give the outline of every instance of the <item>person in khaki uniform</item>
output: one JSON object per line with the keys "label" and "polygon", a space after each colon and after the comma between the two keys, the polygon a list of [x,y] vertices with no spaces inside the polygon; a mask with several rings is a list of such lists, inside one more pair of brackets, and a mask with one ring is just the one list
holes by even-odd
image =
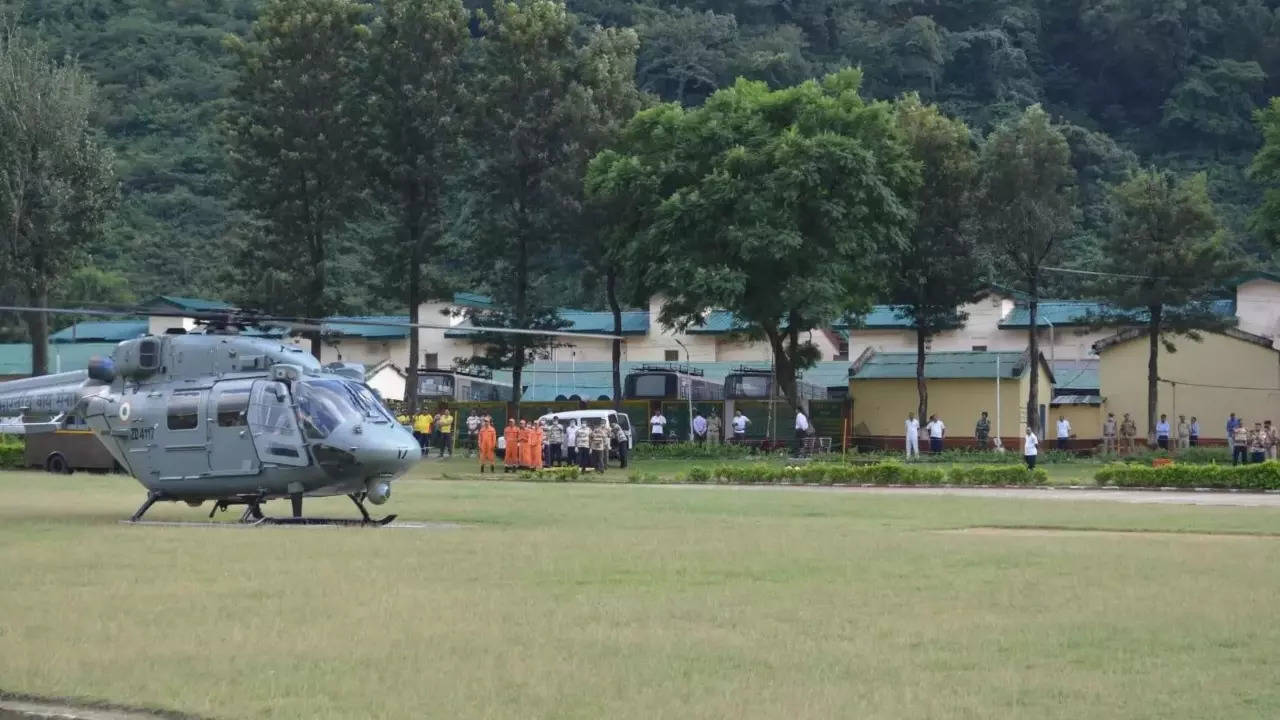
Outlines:
{"label": "person in khaki uniform", "polygon": [[1125,413],[1119,429],[1119,434],[1126,453],[1131,454],[1135,451],[1135,440],[1137,432],[1135,423],[1128,413]]}
{"label": "person in khaki uniform", "polygon": [[597,472],[603,473],[607,466],[607,462],[610,445],[610,433],[605,421],[600,421],[591,430],[589,442],[593,464]]}
{"label": "person in khaki uniform", "polygon": [[585,473],[591,461],[591,443],[592,429],[585,419],[579,426],[575,437],[576,443],[576,453],[580,470]]}
{"label": "person in khaki uniform", "polygon": [[1266,458],[1272,460],[1277,459],[1278,448],[1280,450],[1280,428],[1273,426],[1272,421],[1267,419],[1264,423],[1263,431],[1266,435],[1263,442],[1265,451]]}
{"label": "person in khaki uniform", "polygon": [[722,442],[723,434],[723,422],[717,412],[713,409],[707,421],[707,432],[708,442],[712,445],[717,445]]}
{"label": "person in khaki uniform", "polygon": [[1104,454],[1114,454],[1117,450],[1117,423],[1115,419],[1114,413],[1108,413],[1107,417],[1103,424],[1102,431],[1104,446]]}

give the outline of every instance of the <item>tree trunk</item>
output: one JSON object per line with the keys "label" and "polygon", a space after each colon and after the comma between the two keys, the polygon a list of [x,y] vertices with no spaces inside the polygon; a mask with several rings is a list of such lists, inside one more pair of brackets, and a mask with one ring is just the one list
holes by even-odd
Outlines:
{"label": "tree trunk", "polygon": [[1156,443],[1155,426],[1157,414],[1158,394],[1158,360],[1160,336],[1162,320],[1162,305],[1154,305],[1149,307],[1149,348],[1147,390],[1147,407],[1148,445],[1154,447]]}
{"label": "tree trunk", "polygon": [[918,396],[918,412],[917,417],[923,420],[928,417],[928,394],[925,374],[926,356],[926,344],[928,332],[917,319],[917,351],[916,380]]}
{"label": "tree trunk", "polygon": [[[313,236],[311,258],[313,275],[309,290],[307,313],[312,319],[321,320],[324,314],[324,294],[326,281],[323,239]],[[320,330],[310,332],[311,354],[318,360],[322,360],[322,335]]]}
{"label": "tree trunk", "polygon": [[796,389],[795,367],[785,347],[783,335],[776,326],[764,327],[764,331],[773,351],[775,379],[787,403],[793,412],[799,409],[799,404]]}
{"label": "tree trunk", "polygon": [[[421,284],[421,229],[419,225],[417,212],[415,207],[409,211],[406,226],[409,246],[408,281],[408,293],[407,298],[410,324],[415,325],[420,322]],[[416,416],[418,408],[418,381],[417,370],[419,366],[420,349],[418,327],[409,327],[408,361],[405,368],[406,382],[404,397],[407,413],[410,419]]]}
{"label": "tree trunk", "polygon": [[[613,333],[621,338],[622,326],[621,311],[616,292],[617,274],[616,267],[611,264],[606,268],[606,286],[607,298],[613,318]],[[622,393],[620,367],[621,357],[621,339],[614,339],[612,343],[612,379],[614,407],[618,412],[622,412]]]}
{"label": "tree trunk", "polygon": [[[49,333],[48,316],[45,312],[26,313],[26,323],[31,343],[31,368],[33,376],[48,375],[48,337]],[[48,301],[48,289],[38,284],[29,288],[30,303],[37,307],[47,307]]]}
{"label": "tree trunk", "polygon": [[1040,437],[1038,401],[1039,358],[1040,354],[1038,338],[1038,278],[1033,275],[1030,282],[1029,317],[1030,331],[1029,351],[1030,375],[1030,385],[1026,409],[1027,426]]}
{"label": "tree trunk", "polygon": [[[527,240],[523,227],[517,227],[516,295],[515,318],[517,327],[528,327],[525,321],[526,313],[528,281],[528,251]],[[524,336],[516,334],[513,341],[514,348],[512,359],[514,417],[518,418],[521,404],[523,371],[525,362],[524,351]],[[522,202],[519,212],[523,213],[524,207]]]}

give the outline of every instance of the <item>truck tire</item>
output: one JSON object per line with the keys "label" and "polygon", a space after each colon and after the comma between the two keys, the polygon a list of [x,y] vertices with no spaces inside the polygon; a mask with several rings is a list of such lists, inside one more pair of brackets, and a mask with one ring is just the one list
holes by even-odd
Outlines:
{"label": "truck tire", "polygon": [[46,459],[45,468],[47,472],[55,474],[71,474],[73,471],[70,465],[64,456],[59,453],[53,453]]}

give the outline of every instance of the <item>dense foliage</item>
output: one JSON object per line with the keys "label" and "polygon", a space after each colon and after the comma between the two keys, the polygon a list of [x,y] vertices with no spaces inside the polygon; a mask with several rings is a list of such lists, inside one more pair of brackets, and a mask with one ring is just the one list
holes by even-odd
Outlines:
{"label": "dense foliage", "polygon": [[1098,485],[1119,487],[1240,489],[1259,490],[1280,490],[1280,462],[1268,462],[1238,466],[1216,465],[1193,465],[1175,464],[1157,468],[1142,465],[1118,464],[1109,465],[1097,472],[1095,477]]}
{"label": "dense foliage", "polygon": [[[1224,227],[1244,248],[1254,267],[1273,267],[1274,210],[1249,223],[1265,187],[1275,188],[1274,162],[1260,162],[1251,180],[1247,169],[1262,140],[1251,113],[1280,92],[1280,4],[1274,0],[1082,0],[1067,3],[1042,0],[851,0],[812,2],[696,0],[681,6],[656,0],[574,0],[579,26],[634,27],[639,37],[635,78],[640,88],[663,99],[694,107],[741,75],[780,88],[851,65],[862,68],[864,96],[888,99],[912,90],[982,136],[1032,103],[1040,103],[1063,129],[1077,176],[1078,228],[1066,244],[1073,249],[1065,262],[1087,267],[1107,225],[1105,183],[1118,181],[1135,159],[1179,172],[1202,171]],[[234,82],[233,57],[221,47],[225,34],[246,38],[262,0],[28,0],[11,4],[20,27],[49,40],[53,57],[74,57],[102,88],[95,117],[114,153],[123,196],[104,237],[89,248],[97,266],[127,280],[135,298],[165,291],[266,302],[289,294],[247,292],[242,274],[228,263],[242,245],[258,237],[232,205],[226,181],[228,162],[216,124]],[[374,287],[359,240],[386,236],[393,224],[384,217],[349,227],[329,282],[345,311],[403,306],[400,289]],[[577,282],[559,287],[571,304],[604,305],[596,294],[572,298]],[[562,266],[572,266],[574,256],[552,254]],[[1056,294],[1072,289],[1050,277]]]}

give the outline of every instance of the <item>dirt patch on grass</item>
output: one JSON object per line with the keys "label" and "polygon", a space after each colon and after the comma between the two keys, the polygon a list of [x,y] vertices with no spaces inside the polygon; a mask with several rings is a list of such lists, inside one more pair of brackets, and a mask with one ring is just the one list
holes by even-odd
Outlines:
{"label": "dirt patch on grass", "polygon": [[987,536],[1028,537],[1094,537],[1099,536],[1122,537],[1172,538],[1191,540],[1275,540],[1280,539],[1280,535],[1255,533],[1221,533],[1156,531],[1043,527],[971,527],[936,531],[943,534],[953,534]]}
{"label": "dirt patch on grass", "polygon": [[97,707],[85,707],[65,702],[30,699],[7,699],[0,694],[0,720],[33,720],[38,718],[68,720],[197,720],[193,717],[171,712],[155,712],[104,705]]}

